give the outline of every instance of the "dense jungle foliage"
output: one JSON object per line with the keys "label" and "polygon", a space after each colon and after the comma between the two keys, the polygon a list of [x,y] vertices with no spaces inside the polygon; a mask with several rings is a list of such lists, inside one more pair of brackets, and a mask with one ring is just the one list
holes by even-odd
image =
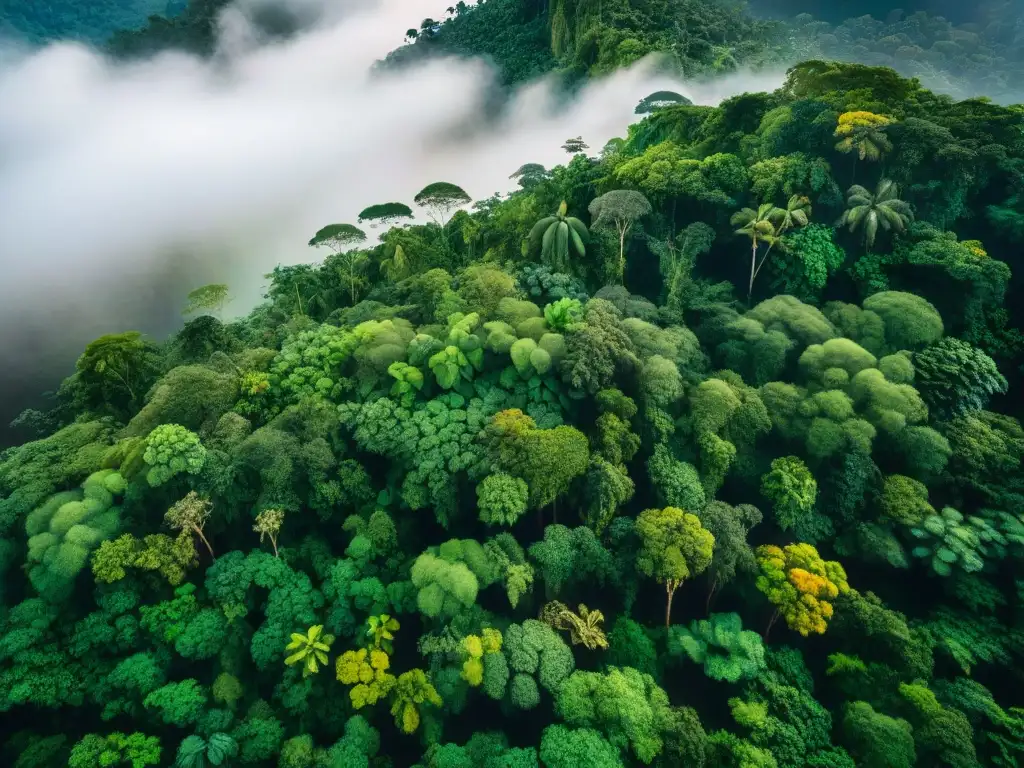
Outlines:
{"label": "dense jungle foliage", "polygon": [[[801,61],[820,58],[890,67],[907,77],[916,77],[933,90],[963,99],[982,93],[1004,104],[1020,100],[1018,86],[1024,76],[1024,40],[1021,36],[1020,3],[1008,0],[973,7],[970,21],[959,21],[956,4],[908,3],[900,10],[883,3],[815,7],[786,0],[758,0],[749,4],[722,0],[645,0],[483,0],[475,4],[459,1],[448,7],[443,19],[411,19],[405,34],[407,44],[388,55],[380,67],[389,70],[441,55],[482,56],[494,63],[504,84],[510,85],[553,72],[570,84],[586,77],[608,74],[656,52],[666,55],[668,65],[685,77],[715,75],[743,68],[784,68]],[[17,0],[0,0],[0,22],[34,42],[69,35],[97,42],[107,39],[106,49],[116,56],[141,56],[172,47],[209,55],[215,47],[217,17],[230,0],[172,0],[163,16],[150,7],[119,25],[102,24],[105,34],[75,31],[75,25],[91,31],[93,23],[75,16],[91,8],[90,14],[109,16],[105,4],[27,5]],[[286,13],[258,5],[255,21],[269,35],[289,35],[300,22]],[[809,10],[827,17],[826,21],[801,11]]]}
{"label": "dense jungle foliage", "polygon": [[127,330],[90,342],[48,412],[27,411],[18,421],[39,439],[0,453],[0,695],[5,766],[177,766],[501,768],[654,766],[702,768],[1015,767],[1024,755],[1022,564],[1024,557],[1024,431],[1019,423],[1022,358],[1020,256],[1024,230],[1024,111],[935,95],[885,69],[812,61],[794,67],[778,92],[738,95],[717,107],[661,106],[595,155],[571,139],[565,166],[518,168],[519,191],[474,202],[450,179],[409,194],[431,223],[410,225],[410,205],[377,201],[352,222],[325,225],[308,243],[327,252],[320,262],[274,269],[265,302],[240,319],[222,322],[228,286],[202,286],[188,296],[184,329],[161,343]]}
{"label": "dense jungle foliage", "polygon": [[[1024,70],[1019,3],[1005,2],[971,10],[975,18],[966,23],[951,23],[934,8],[910,12],[875,3],[875,8],[859,3],[836,20],[834,4],[754,1],[748,4],[719,0],[677,0],[670,2],[611,0],[487,0],[471,6],[460,2],[448,8],[445,20],[424,19],[405,33],[410,44],[393,52],[384,63],[391,67],[437,54],[482,55],[494,61],[507,84],[557,70],[571,82],[581,77],[607,74],[655,52],[667,55],[669,64],[686,78],[745,69],[778,68],[817,57],[891,67],[906,76],[923,78],[929,87],[962,98],[982,93],[1002,102],[1019,100],[1018,86]],[[806,11],[828,15],[832,22],[816,19]],[[764,15],[769,10],[788,11],[778,18]]]}
{"label": "dense jungle foliage", "polygon": [[149,16],[174,17],[184,9],[187,0],[91,0],[87,2],[75,2],[71,0],[0,0],[0,32],[34,44],[40,44],[51,40],[70,38],[101,45],[119,30],[141,27]]}

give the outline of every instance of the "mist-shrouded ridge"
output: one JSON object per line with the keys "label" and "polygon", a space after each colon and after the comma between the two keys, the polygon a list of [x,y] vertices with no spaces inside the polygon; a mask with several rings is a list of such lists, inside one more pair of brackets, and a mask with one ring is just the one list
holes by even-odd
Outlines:
{"label": "mist-shrouded ridge", "polygon": [[242,313],[259,299],[264,275],[274,266],[318,259],[304,244],[318,227],[333,221],[351,221],[369,203],[410,199],[425,184],[441,179],[460,184],[476,199],[512,188],[508,175],[527,161],[553,165],[567,159],[560,146],[567,137],[581,135],[593,148],[624,132],[639,98],[668,87],[706,105],[743,91],[772,89],[782,81],[782,73],[733,75],[697,86],[670,82],[647,62],[590,85],[571,103],[556,100],[545,82],[520,89],[499,126],[476,131],[488,91],[496,86],[484,62],[449,59],[371,79],[370,65],[400,43],[403,32],[432,10],[410,0],[317,5],[323,0],[300,0],[304,13],[328,9],[313,28],[284,43],[260,44],[240,7],[230,8],[222,19],[221,50],[211,63],[177,53],[142,62],[118,65],[79,45],[55,44],[27,57],[0,53],[0,359],[0,395],[16,387],[16,380],[45,369],[48,378],[63,376],[85,343],[99,334],[137,328],[156,334],[173,330],[185,291],[209,281],[229,282],[236,297],[231,309]]}

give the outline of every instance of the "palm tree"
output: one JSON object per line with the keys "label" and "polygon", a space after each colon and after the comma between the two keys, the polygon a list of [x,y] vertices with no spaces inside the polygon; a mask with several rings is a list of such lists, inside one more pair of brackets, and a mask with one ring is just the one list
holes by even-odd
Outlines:
{"label": "palm tree", "polygon": [[[751,293],[753,283],[765,263],[774,245],[789,228],[807,226],[811,212],[810,200],[806,196],[792,195],[789,199],[785,208],[775,208],[770,216],[776,230],[774,239],[770,242],[767,250],[751,276],[750,285]],[[751,297],[748,292],[748,302]]]}
{"label": "palm tree", "polygon": [[808,197],[800,195],[792,195],[789,199],[785,208],[778,208],[778,220],[777,225],[780,235],[790,228],[807,225],[811,212],[811,205]]}
{"label": "palm tree", "polygon": [[381,271],[393,282],[397,282],[406,276],[409,271],[409,261],[402,246],[396,243],[393,250],[392,256],[381,261],[380,266]]}
{"label": "palm tree", "polygon": [[567,203],[563,201],[555,215],[543,218],[534,225],[528,237],[530,247],[534,250],[540,245],[542,261],[549,264],[558,271],[569,272],[569,259],[570,253],[582,259],[586,252],[586,245],[589,241],[589,233],[583,222],[576,218],[567,216]]}
{"label": "palm tree", "polygon": [[768,244],[770,249],[778,237],[778,232],[775,223],[782,211],[773,204],[769,202],[760,205],[756,211],[750,208],[744,208],[734,214],[730,220],[731,225],[739,227],[734,233],[750,238],[751,244],[751,261],[750,278],[748,288],[748,304],[751,297],[754,278],[756,273],[756,259],[758,249],[763,242]]}
{"label": "palm tree", "polygon": [[855,177],[857,159],[877,161],[894,148],[884,129],[894,121],[887,116],[865,111],[845,112],[839,116],[834,136],[841,139],[834,147],[839,151],[845,153],[855,152],[853,173]]}
{"label": "palm tree", "polygon": [[899,192],[895,183],[889,179],[881,179],[874,194],[858,184],[851,186],[847,193],[847,208],[837,222],[837,226],[846,225],[851,232],[862,227],[866,252],[870,250],[874,244],[879,227],[886,231],[904,232],[913,218],[913,213],[909,204],[898,197]]}

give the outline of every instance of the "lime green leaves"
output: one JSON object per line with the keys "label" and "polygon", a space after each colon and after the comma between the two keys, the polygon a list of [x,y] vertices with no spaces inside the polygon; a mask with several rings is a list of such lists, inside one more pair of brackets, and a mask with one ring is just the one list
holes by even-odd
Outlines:
{"label": "lime green leaves", "polygon": [[323,633],[324,625],[316,625],[309,628],[306,634],[292,633],[291,638],[292,642],[286,646],[286,651],[293,651],[285,660],[285,664],[291,666],[299,663],[303,663],[303,677],[318,673],[320,664],[327,664],[330,647],[334,640],[333,635]]}
{"label": "lime green leaves", "polygon": [[461,378],[467,381],[471,381],[475,372],[483,369],[483,349],[481,339],[473,332],[481,319],[477,313],[466,315],[455,313],[449,317],[449,328],[446,346],[429,358],[428,365],[440,387],[446,390],[452,389]]}
{"label": "lime green leaves", "polygon": [[394,633],[400,629],[400,623],[394,618],[385,613],[379,616],[370,616],[368,620],[368,627],[366,635],[372,639],[373,648],[384,650],[389,655],[393,653],[393,645]]}
{"label": "lime green leaves", "polygon": [[402,406],[407,408],[412,406],[416,393],[422,389],[424,384],[424,377],[422,372],[416,367],[400,361],[395,361],[388,367],[387,372],[395,381],[390,392],[391,396],[399,398]]}

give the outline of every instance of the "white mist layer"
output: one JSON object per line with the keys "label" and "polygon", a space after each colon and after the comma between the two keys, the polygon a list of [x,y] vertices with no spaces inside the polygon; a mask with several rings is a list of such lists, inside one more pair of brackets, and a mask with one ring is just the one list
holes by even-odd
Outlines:
{"label": "white mist layer", "polygon": [[522,88],[502,124],[466,134],[453,128],[477,121],[494,75],[482,61],[442,60],[371,81],[368,67],[400,43],[403,32],[426,13],[414,0],[320,6],[321,0],[300,0],[306,11],[319,14],[319,25],[285,43],[266,44],[256,39],[242,9],[231,7],[222,19],[219,55],[210,63],[176,53],[139,63],[115,64],[78,45],[57,44],[15,61],[10,51],[0,57],[0,359],[24,363],[54,347],[79,349],[98,334],[167,324],[189,288],[213,281],[230,283],[236,299],[231,310],[242,313],[259,300],[264,274],[276,266],[320,259],[305,243],[325,223],[351,221],[368,205],[397,199],[411,205],[416,191],[436,179],[460,184],[475,200],[515,186],[507,176],[527,161],[553,165],[568,160],[560,144],[579,134],[597,151],[611,137],[623,135],[640,98],[667,87],[706,105],[743,91],[771,90],[781,84],[782,74],[729,76],[700,86],[671,82],[644,63],[586,87],[573,103],[554,102],[544,81]]}

